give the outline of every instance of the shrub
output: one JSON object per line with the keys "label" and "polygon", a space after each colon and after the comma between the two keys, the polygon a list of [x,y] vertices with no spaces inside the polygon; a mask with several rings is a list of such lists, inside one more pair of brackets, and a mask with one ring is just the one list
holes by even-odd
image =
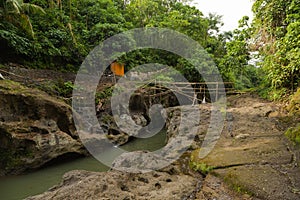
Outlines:
{"label": "shrub", "polygon": [[300,123],[295,127],[290,127],[285,133],[286,137],[287,137],[296,144],[298,144],[299,146],[300,142]]}

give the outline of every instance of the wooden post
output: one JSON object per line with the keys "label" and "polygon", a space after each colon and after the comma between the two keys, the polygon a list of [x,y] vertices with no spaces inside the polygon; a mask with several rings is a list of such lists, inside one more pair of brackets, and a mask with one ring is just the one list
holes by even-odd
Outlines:
{"label": "wooden post", "polygon": [[216,84],[216,94],[215,101],[219,100],[218,99],[218,93],[219,89],[218,82]]}
{"label": "wooden post", "polygon": [[197,100],[198,102],[197,97],[197,92],[195,90],[193,100],[192,106],[193,104],[193,107],[197,101],[198,104]]}
{"label": "wooden post", "polygon": [[113,82],[113,84],[116,84],[116,77],[114,71],[113,73],[113,78],[112,76]]}

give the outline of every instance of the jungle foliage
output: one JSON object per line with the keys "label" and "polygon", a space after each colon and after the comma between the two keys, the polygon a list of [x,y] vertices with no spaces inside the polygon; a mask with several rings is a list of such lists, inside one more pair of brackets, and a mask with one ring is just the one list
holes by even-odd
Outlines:
{"label": "jungle foliage", "polygon": [[[223,77],[224,81],[234,81],[237,89],[253,88],[260,85],[264,88],[268,88],[265,94],[271,92],[275,95],[280,96],[296,89],[299,85],[300,73],[300,56],[299,52],[300,42],[300,15],[299,0],[255,0],[253,6],[254,19],[252,24],[247,16],[243,17],[239,22],[240,26],[235,30],[228,32],[219,32],[222,25],[222,17],[214,14],[205,17],[201,11],[189,5],[189,1],[173,0],[63,0],[0,0],[0,63],[14,62],[23,64],[30,67],[56,69],[63,71],[76,71],[89,52],[102,41],[116,34],[133,28],[148,27],[163,27],[178,31],[197,41],[209,54],[213,59]],[[145,49],[132,52],[123,56],[119,60],[124,63],[127,70],[141,64],[154,62],[169,65],[180,71],[189,81],[200,81],[201,77],[186,60],[164,51],[149,49]],[[249,60],[255,56],[261,61],[256,64],[250,64]]]}
{"label": "jungle foliage", "polygon": [[300,85],[300,0],[256,0],[253,5],[252,9],[255,16],[252,25],[252,36],[253,42],[252,47],[252,51],[258,51],[261,59],[260,65],[263,70],[264,77],[263,86],[265,88],[270,88],[264,93],[274,99],[280,98],[296,90]]}

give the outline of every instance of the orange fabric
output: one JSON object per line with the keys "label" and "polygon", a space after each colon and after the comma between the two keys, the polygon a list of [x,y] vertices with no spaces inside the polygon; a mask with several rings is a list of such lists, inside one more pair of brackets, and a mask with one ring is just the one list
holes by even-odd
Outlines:
{"label": "orange fabric", "polygon": [[115,62],[111,64],[111,70],[115,75],[120,76],[124,76],[124,64],[120,64],[120,63]]}

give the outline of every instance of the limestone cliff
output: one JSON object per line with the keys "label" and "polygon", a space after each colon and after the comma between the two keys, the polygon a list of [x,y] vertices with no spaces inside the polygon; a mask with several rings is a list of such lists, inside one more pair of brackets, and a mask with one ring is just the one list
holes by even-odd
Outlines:
{"label": "limestone cliff", "polygon": [[37,168],[54,159],[72,155],[80,155],[86,153],[78,138],[72,117],[71,107],[66,104],[62,101],[56,98],[50,96],[39,90],[25,87],[15,82],[7,80],[1,80],[0,83],[0,169],[1,175],[21,173],[26,170]]}

